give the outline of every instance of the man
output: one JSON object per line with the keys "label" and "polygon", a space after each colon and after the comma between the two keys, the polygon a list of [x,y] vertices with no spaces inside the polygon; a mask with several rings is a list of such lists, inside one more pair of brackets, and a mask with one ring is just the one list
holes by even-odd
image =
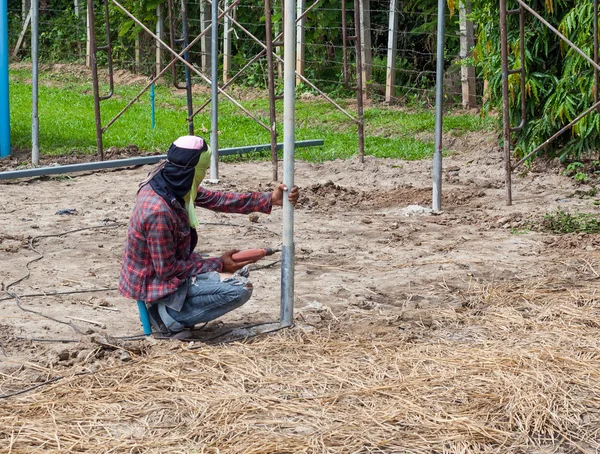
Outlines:
{"label": "man", "polygon": [[[210,162],[210,149],[201,137],[183,136],[176,140],[169,149],[166,160],[157,166],[140,185],[128,229],[120,276],[119,290],[122,295],[133,300],[144,300],[149,306],[149,314],[154,329],[164,333],[176,333],[200,323],[212,320],[244,304],[250,299],[253,287],[249,281],[247,267],[252,261],[235,262],[231,256],[238,250],[231,250],[216,258],[204,258],[193,251],[199,239],[196,230],[198,224],[195,206],[221,212],[246,214],[252,212],[270,213],[272,205],[281,206],[287,187],[279,184],[272,193],[253,192],[239,193],[211,191],[200,186]],[[288,194],[288,200],[295,205],[299,196],[298,188],[294,187]]]}

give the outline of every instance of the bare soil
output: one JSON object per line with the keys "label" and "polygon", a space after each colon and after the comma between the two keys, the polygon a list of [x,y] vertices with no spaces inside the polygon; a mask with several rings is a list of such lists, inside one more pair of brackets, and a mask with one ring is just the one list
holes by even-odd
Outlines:
{"label": "bare soil", "polygon": [[[446,327],[469,307],[472,288],[522,288],[523,283],[545,278],[549,287],[592,295],[597,304],[600,243],[596,235],[575,234],[560,236],[528,229],[547,213],[562,210],[600,214],[593,198],[572,197],[577,190],[587,189],[562,174],[562,170],[551,164],[514,177],[513,206],[505,205],[502,158],[493,138],[480,134],[451,139],[451,154],[444,162],[443,213],[430,214],[432,163],[370,158],[312,164],[297,161],[295,180],[303,192],[295,214],[295,328],[331,336],[400,337],[407,342],[430,342],[441,337],[469,344],[475,326],[465,325],[453,331]],[[138,184],[152,167],[139,167],[0,183],[0,309],[0,394],[10,393],[59,376],[96,371],[126,363],[179,340],[122,339],[141,334],[136,304],[116,292],[126,228]],[[200,211],[199,251],[216,256],[230,249],[276,246],[281,242],[282,212],[276,208],[271,215],[252,217]],[[255,289],[251,302],[195,333],[195,344],[234,338],[250,325],[279,320],[280,283],[279,263],[250,273]],[[272,190],[270,163],[222,164],[218,189],[235,191]],[[0,162],[2,168],[16,167],[18,158]],[[137,150],[114,151],[114,155],[129,156]],[[271,256],[258,265],[272,263]],[[72,162],[66,156],[60,162]]]}

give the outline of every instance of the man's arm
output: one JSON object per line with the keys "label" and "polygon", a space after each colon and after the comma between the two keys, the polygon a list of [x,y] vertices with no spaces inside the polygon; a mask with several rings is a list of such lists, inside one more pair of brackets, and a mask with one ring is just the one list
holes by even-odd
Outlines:
{"label": "man's arm", "polygon": [[195,206],[208,209],[213,211],[242,214],[247,214],[253,212],[261,212],[267,214],[271,212],[272,205],[271,201],[272,197],[272,193],[268,192],[257,192],[239,193],[220,191],[211,191],[203,187],[199,187],[197,196],[195,200]]}
{"label": "man's arm", "polygon": [[165,213],[159,212],[150,218],[146,227],[146,238],[154,269],[160,279],[167,281],[175,277],[182,279],[201,273],[212,271],[222,271],[223,263],[220,258],[203,259],[197,254],[192,254],[188,260],[178,260],[176,257],[176,249],[173,234],[174,229],[172,219]]}
{"label": "man's arm", "polygon": [[[282,206],[283,202],[284,192],[288,190],[285,185],[279,184],[273,192],[258,192],[238,193],[218,191],[211,191],[203,187],[199,187],[195,203],[197,207],[205,208],[215,211],[243,214],[254,212],[270,213],[272,206]],[[299,189],[295,185],[288,194],[288,199],[294,206],[299,198]]]}

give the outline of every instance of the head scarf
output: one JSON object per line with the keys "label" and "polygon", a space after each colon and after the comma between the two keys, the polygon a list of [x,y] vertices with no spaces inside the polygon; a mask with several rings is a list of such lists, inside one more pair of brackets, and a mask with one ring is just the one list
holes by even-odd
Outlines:
{"label": "head scarf", "polygon": [[210,165],[211,157],[211,151],[210,147],[207,147],[207,152],[201,154],[198,162],[195,168],[193,182],[190,190],[184,197],[184,205],[188,214],[190,227],[194,229],[198,227],[198,221],[195,209],[195,201],[198,188],[204,179],[207,170]]}
{"label": "head scarf", "polygon": [[[174,199],[178,201],[186,210],[190,214],[185,200],[190,192],[197,189],[197,167],[199,163],[202,152],[208,150],[208,146],[202,138],[194,136],[184,136],[179,138],[171,144],[167,154],[167,159],[157,166],[140,185],[140,187],[148,183],[163,199],[169,203]],[[195,217],[195,211],[193,208],[193,199],[191,199],[193,216]]]}

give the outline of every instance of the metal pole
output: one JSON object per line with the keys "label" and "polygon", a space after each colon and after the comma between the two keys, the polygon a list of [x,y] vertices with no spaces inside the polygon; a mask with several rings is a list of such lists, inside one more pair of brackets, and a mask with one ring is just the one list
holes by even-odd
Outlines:
{"label": "metal pole", "polygon": [[97,50],[95,30],[94,0],[87,0],[89,28],[90,54],[90,62],[92,77],[94,100],[94,107],[96,131],[96,139],[98,151],[101,160],[104,160],[102,137],[102,132],[100,112],[100,101],[98,76],[97,59]]}
{"label": "metal pole", "polygon": [[363,80],[362,57],[361,29],[360,10],[360,0],[354,0],[355,36],[356,58],[356,70],[357,92],[357,113],[358,117],[357,121],[358,129],[358,149],[361,163],[364,162],[364,126],[363,103]]}
{"label": "metal pole", "polygon": [[[224,19],[223,28],[223,76],[222,74],[223,83],[226,84],[229,80],[229,75],[231,71],[231,61],[232,39],[231,41],[232,30],[229,18],[230,17],[226,15]],[[228,4],[229,0],[224,0],[224,10],[228,10]],[[265,6],[266,8],[266,1]]]}
{"label": "metal pole", "polygon": [[507,17],[506,0],[500,0],[500,24],[501,46],[502,93],[503,103],[503,129],[504,151],[505,182],[506,198],[506,205],[509,206],[512,204],[512,187],[511,151],[511,147],[510,143],[511,139],[510,126],[510,108],[508,88],[508,78],[509,74],[508,63],[507,24]]}
{"label": "metal pole", "polygon": [[212,40],[211,45],[211,133],[210,144],[212,152],[211,156],[210,177],[210,181],[214,183],[218,182],[218,164],[219,160],[218,139],[218,0],[212,0],[212,16],[211,25],[212,23],[211,36]]}
{"label": "metal pole", "polygon": [[[188,131],[190,135],[194,135],[193,108],[191,75],[189,67],[186,64],[185,68],[186,90],[187,106],[188,118],[187,116],[188,126]],[[182,5],[182,28],[184,48],[187,48],[189,43],[188,34],[188,23],[187,4],[187,0],[182,0],[181,7]],[[186,62],[189,62],[189,52],[184,52],[184,58]]]}
{"label": "metal pole", "polygon": [[281,277],[281,301],[280,322],[281,326],[291,326],[293,322],[294,296],[294,266],[295,248],[293,235],[294,219],[294,207],[288,200],[287,195],[294,185],[294,149],[295,127],[295,71],[296,31],[295,22],[297,1],[293,0],[285,0],[284,27],[284,152],[283,165],[284,175],[283,182],[289,190],[284,192],[283,209],[282,260]]}
{"label": "metal pole", "polygon": [[266,36],[267,58],[269,102],[271,150],[272,160],[272,175],[273,181],[278,181],[278,165],[277,142],[276,117],[275,102],[275,78],[273,62],[272,29],[272,23],[271,0],[265,0],[265,20]]}
{"label": "metal pole", "polygon": [[[164,34],[164,22],[163,9],[160,3],[156,8],[157,21],[156,26],[156,35],[162,39]],[[156,40],[155,47],[156,45],[156,50],[155,75],[157,75],[161,72],[162,60],[162,49],[160,43]]]}
{"label": "metal pole", "polygon": [[8,7],[7,0],[0,0],[0,158],[3,158],[11,154],[10,141],[10,120],[9,97],[9,76],[8,72],[9,64],[8,31]]}
{"label": "metal pole", "polygon": [[[594,19],[593,17],[594,37],[594,62],[598,63],[599,52],[598,33],[598,0],[594,0],[593,11]],[[599,74],[598,68],[594,68],[594,101],[598,103]]]}
{"label": "metal pole", "polygon": [[443,100],[443,86],[444,64],[444,43],[445,21],[445,0],[438,0],[437,46],[436,83],[436,112],[435,135],[435,145],[433,161],[433,186],[432,207],[434,212],[441,212],[442,184],[442,144]]}
{"label": "metal pole", "polygon": [[385,102],[392,104],[392,99],[395,95],[396,64],[397,50],[397,39],[398,17],[396,0],[391,0],[390,5],[388,35],[388,51],[387,60],[386,83],[386,87]]}
{"label": "metal pole", "polygon": [[31,5],[32,10],[31,35],[31,47],[32,69],[32,155],[32,162],[35,166],[39,165],[39,128],[38,105],[38,84],[39,80],[38,73],[38,54],[39,12],[39,0],[32,0]]}
{"label": "metal pole", "polygon": [[343,60],[343,75],[345,89],[349,87],[348,65],[347,50],[347,36],[346,13],[346,0],[342,0],[341,4],[342,16],[342,38]]}
{"label": "metal pole", "polygon": [[[296,73],[300,75],[304,76],[305,70],[305,27],[306,19],[304,18],[295,24],[297,28],[296,35]],[[297,0],[297,16],[302,16],[303,12],[306,7],[306,0]],[[298,76],[296,83],[299,84],[301,83],[301,79]]]}

